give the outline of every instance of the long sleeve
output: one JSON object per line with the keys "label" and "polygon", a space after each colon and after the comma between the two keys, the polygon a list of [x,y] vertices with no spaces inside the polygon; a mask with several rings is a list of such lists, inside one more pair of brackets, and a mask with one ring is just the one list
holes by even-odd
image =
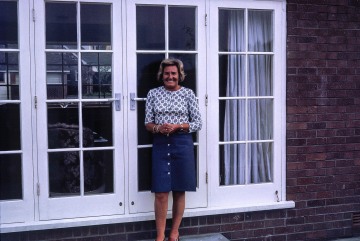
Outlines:
{"label": "long sleeve", "polygon": [[150,123],[155,123],[154,103],[153,91],[150,90],[147,95],[146,103],[145,108],[145,124]]}
{"label": "long sleeve", "polygon": [[202,122],[201,115],[199,109],[198,102],[194,93],[191,89],[189,92],[188,102],[189,116],[189,132],[195,132],[201,130],[202,126]]}

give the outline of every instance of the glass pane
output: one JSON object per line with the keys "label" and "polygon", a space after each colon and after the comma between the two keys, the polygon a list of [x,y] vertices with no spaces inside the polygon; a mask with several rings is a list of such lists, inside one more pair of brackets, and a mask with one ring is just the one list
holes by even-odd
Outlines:
{"label": "glass pane", "polygon": [[195,15],[196,11],[196,7],[169,7],[169,50],[196,50],[196,34],[197,30],[195,25],[196,21]]}
{"label": "glass pane", "polygon": [[266,55],[249,55],[249,59],[248,90],[250,96],[273,96],[273,73],[272,69],[273,65],[272,56]]}
{"label": "glass pane", "polygon": [[99,4],[81,4],[81,42],[82,48],[89,49],[111,49],[111,5]]}
{"label": "glass pane", "polygon": [[84,187],[85,195],[92,195],[104,193],[114,193],[114,177],[113,154],[113,150],[106,150],[104,151],[84,151]]}
{"label": "glass pane", "polygon": [[162,6],[136,6],[136,25],[137,47],[138,50],[165,50],[165,8]]}
{"label": "glass pane", "polygon": [[238,52],[245,51],[245,39],[244,10],[227,10],[223,9],[219,11],[219,51],[232,52]]}
{"label": "glass pane", "polygon": [[56,152],[54,153],[49,153],[48,168],[49,166],[49,189],[50,197],[60,197],[67,196],[80,195],[80,161],[78,152]]}
{"label": "glass pane", "polygon": [[112,103],[103,103],[96,102],[92,103],[83,103],[82,113],[83,115],[83,147],[90,147],[113,146],[113,135],[112,130],[113,126],[112,121],[113,117],[112,116]]}
{"label": "glass pane", "polygon": [[72,148],[79,147],[79,129],[78,104],[68,103],[47,103],[48,117],[48,144],[50,149],[55,148]]}
{"label": "glass pane", "polygon": [[17,49],[18,47],[18,23],[17,2],[15,1],[0,1],[0,48],[12,48]]}
{"label": "glass pane", "polygon": [[15,150],[21,150],[20,130],[21,132],[20,125],[20,108],[19,104],[0,104],[0,131],[1,135],[0,142],[0,151]]}
{"label": "glass pane", "polygon": [[271,140],[273,137],[273,100],[269,99],[261,99],[259,100],[249,100],[248,121],[248,135],[250,140]]}
{"label": "glass pane", "polygon": [[252,10],[248,12],[249,16],[249,28],[248,32],[249,38],[248,40],[249,44],[249,51],[264,52],[269,52],[273,51],[273,12],[269,10]]}
{"label": "glass pane", "polygon": [[152,148],[140,148],[142,149],[138,149],[138,191],[147,191],[151,190],[151,179],[152,159]]}
{"label": "glass pane", "polygon": [[83,53],[82,56],[82,92],[83,98],[112,98],[112,53]]}
{"label": "glass pane", "polygon": [[245,184],[246,178],[246,160],[245,156],[246,150],[246,144],[227,144],[225,145],[220,145],[220,185],[238,185]]}
{"label": "glass pane", "polygon": [[140,145],[144,145],[152,143],[152,134],[148,131],[146,129],[144,124],[145,116],[145,101],[138,101],[137,103],[138,119],[138,124],[137,128],[138,132],[138,144]]}
{"label": "glass pane", "polygon": [[61,99],[78,98],[78,55],[75,53],[46,53],[46,64],[47,70],[46,74],[47,82],[47,99]]}
{"label": "glass pane", "polygon": [[158,82],[157,79],[157,72],[158,72],[161,61],[165,58],[165,54],[138,54],[137,57],[137,96],[141,98],[145,98],[146,97],[149,90],[151,89],[162,85],[162,81]]}
{"label": "glass pane", "polygon": [[249,163],[249,172],[250,183],[258,183],[271,182],[272,180],[273,172],[272,168],[273,164],[273,143],[254,143],[249,145],[248,155]]}
{"label": "glass pane", "polygon": [[246,100],[223,100],[219,102],[220,111],[219,109],[220,116],[219,117],[219,122],[220,126],[219,131],[220,141],[244,141],[246,138]]}
{"label": "glass pane", "polygon": [[77,48],[77,14],[76,3],[72,2],[70,3],[46,2],[45,8],[46,14],[46,48],[61,49],[73,49]]}
{"label": "glass pane", "polygon": [[196,86],[197,80],[197,55],[195,54],[170,54],[169,57],[172,58],[180,59],[183,63],[184,65],[184,69],[186,76],[183,82],[180,83],[180,85],[187,87],[193,90],[196,95],[197,90]]}
{"label": "glass pane", "polygon": [[246,64],[244,55],[219,55],[219,97],[236,97],[247,96],[245,91],[246,87],[245,80],[245,68]]}
{"label": "glass pane", "polygon": [[21,154],[6,154],[4,155],[0,155],[0,200],[22,199],[22,171]]}
{"label": "glass pane", "polygon": [[0,52],[0,100],[19,100],[19,64],[18,53],[14,53]]}

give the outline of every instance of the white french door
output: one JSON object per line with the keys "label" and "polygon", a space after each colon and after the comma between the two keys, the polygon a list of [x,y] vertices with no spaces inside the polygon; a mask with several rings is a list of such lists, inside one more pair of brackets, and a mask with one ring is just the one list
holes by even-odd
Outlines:
{"label": "white french door", "polygon": [[28,221],[33,218],[33,213],[34,199],[32,181],[33,181],[32,125],[31,113],[33,108],[32,104],[30,78],[30,52],[28,47],[29,43],[29,32],[28,23],[30,19],[29,13],[30,1],[0,1],[0,25],[2,29],[0,37],[0,131],[1,135],[0,146],[0,224],[19,223]]}
{"label": "white french door", "polygon": [[182,59],[187,76],[182,84],[194,90],[198,99],[204,125],[202,130],[194,136],[197,161],[197,173],[198,181],[197,192],[187,192],[187,208],[207,207],[207,196],[205,146],[206,119],[205,104],[205,80],[206,66],[202,63],[206,62],[205,19],[205,1],[170,1],[158,0],[149,2],[144,0],[132,0],[127,2],[127,26],[126,30],[127,40],[127,52],[126,56],[127,62],[127,85],[129,104],[127,129],[129,133],[129,176],[134,177],[129,184],[129,206],[130,213],[147,212],[153,211],[153,195],[150,191],[151,179],[151,134],[145,130],[144,122],[145,102],[146,94],[150,89],[162,85],[156,80],[156,76],[160,62],[165,58],[172,57]]}
{"label": "white french door", "polygon": [[125,209],[124,196],[124,135],[124,113],[122,81],[122,53],[121,26],[122,18],[121,1],[114,0],[80,1],[51,1],[35,0],[36,21],[35,26],[36,81],[38,165],[39,180],[38,187],[40,220],[123,214]]}

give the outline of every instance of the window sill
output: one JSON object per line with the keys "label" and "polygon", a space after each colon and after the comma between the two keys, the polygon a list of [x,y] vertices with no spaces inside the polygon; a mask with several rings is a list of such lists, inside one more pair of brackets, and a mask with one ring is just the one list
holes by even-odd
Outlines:
{"label": "window sill", "polygon": [[[94,217],[70,219],[43,221],[35,221],[20,223],[6,224],[2,224],[0,228],[0,233],[22,232],[27,231],[41,230],[52,229],[76,227],[98,225],[122,223],[135,222],[153,220],[155,215],[152,213],[139,213],[139,214],[108,216]],[[296,204],[292,201],[282,201],[284,202],[271,203],[267,203],[255,205],[231,207],[221,207],[203,208],[189,209],[185,210],[184,217],[190,217],[214,215],[234,213],[260,211],[280,209],[294,208]]]}

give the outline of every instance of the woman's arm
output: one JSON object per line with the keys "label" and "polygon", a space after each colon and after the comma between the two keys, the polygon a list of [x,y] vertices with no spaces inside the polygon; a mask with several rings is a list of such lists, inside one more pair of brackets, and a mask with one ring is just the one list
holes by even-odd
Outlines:
{"label": "woman's arm", "polygon": [[197,99],[193,91],[191,90],[189,93],[188,105],[189,113],[189,118],[188,131],[191,132],[195,132],[201,130],[202,126],[202,121],[200,112]]}

